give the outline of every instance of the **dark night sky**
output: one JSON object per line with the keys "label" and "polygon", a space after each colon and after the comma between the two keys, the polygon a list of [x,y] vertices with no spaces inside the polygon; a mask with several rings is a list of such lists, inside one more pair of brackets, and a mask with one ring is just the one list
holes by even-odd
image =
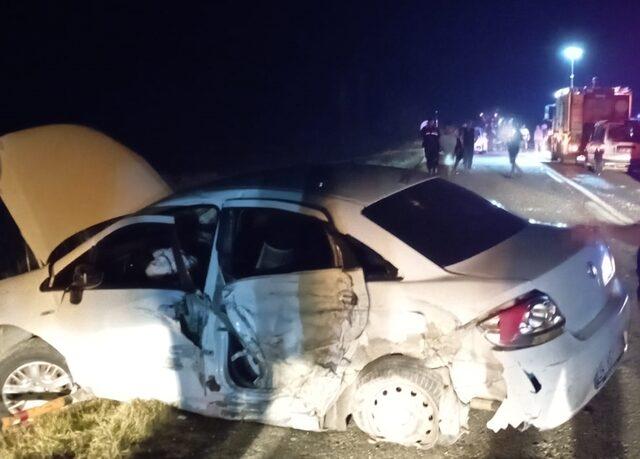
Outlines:
{"label": "dark night sky", "polygon": [[416,135],[418,122],[438,108],[443,119],[461,120],[497,106],[530,122],[538,121],[554,90],[568,83],[568,65],[557,55],[561,44],[578,41],[588,52],[577,68],[577,84],[583,85],[596,73],[604,84],[626,84],[640,90],[640,1],[452,1],[443,2],[414,1],[360,2],[174,2],[172,8],[157,2],[57,2],[39,3],[19,2],[1,7],[0,48],[2,105],[0,133],[50,122],[71,122],[90,125],[108,133],[140,152],[164,171],[176,162],[181,170],[201,169],[253,157],[279,158],[295,156],[301,161],[357,155],[377,150]]}

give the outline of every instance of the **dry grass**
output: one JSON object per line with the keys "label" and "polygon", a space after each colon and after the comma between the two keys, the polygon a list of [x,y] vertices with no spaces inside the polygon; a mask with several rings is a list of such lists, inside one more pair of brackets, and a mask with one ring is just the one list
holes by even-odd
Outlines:
{"label": "dry grass", "polygon": [[127,457],[134,446],[153,435],[154,431],[167,421],[172,410],[160,402],[150,401],[135,401],[125,404],[109,401],[95,400],[76,406],[72,406],[59,412],[45,415],[35,420],[31,426],[14,428],[4,435],[0,435],[0,459],[13,458],[52,457],[101,458]]}

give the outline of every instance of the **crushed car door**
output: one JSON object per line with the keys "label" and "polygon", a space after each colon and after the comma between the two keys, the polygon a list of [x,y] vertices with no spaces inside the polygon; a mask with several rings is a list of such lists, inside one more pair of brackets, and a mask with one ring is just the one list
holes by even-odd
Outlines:
{"label": "crushed car door", "polygon": [[355,341],[363,332],[368,316],[368,297],[361,269],[343,270],[339,252],[332,243],[329,224],[323,213],[291,204],[258,200],[227,202],[223,208],[217,245],[220,268],[225,284],[222,290],[221,300],[240,340],[246,344],[254,343],[259,355],[254,356],[254,373],[235,367],[234,356],[244,351],[230,346],[229,373],[236,384],[241,387],[267,389],[291,395],[312,404],[313,408],[322,409],[338,388],[345,360],[355,348]]}
{"label": "crushed car door", "polygon": [[202,399],[203,388],[200,382],[201,350],[182,333],[180,322],[175,314],[175,307],[194,286],[188,272],[180,272],[180,266],[193,270],[200,265],[208,266],[211,252],[194,252],[179,244],[174,217],[142,215],[123,219],[110,226],[56,262],[52,267],[50,280],[45,288],[45,294],[54,296],[58,305],[49,327],[44,327],[45,338],[65,356],[75,381],[91,389],[97,396],[121,400],[136,398],[153,398],[187,407],[193,399]]}

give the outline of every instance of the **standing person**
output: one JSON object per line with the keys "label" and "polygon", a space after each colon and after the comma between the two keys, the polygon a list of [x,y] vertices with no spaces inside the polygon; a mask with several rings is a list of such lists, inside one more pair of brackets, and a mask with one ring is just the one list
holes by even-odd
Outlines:
{"label": "standing person", "polygon": [[474,151],[475,137],[475,131],[473,127],[471,122],[468,122],[463,125],[461,132],[461,140],[463,151],[463,156],[464,168],[469,171],[472,167]]}
{"label": "standing person", "polygon": [[513,177],[516,172],[522,174],[521,168],[517,165],[516,161],[520,148],[522,141],[522,137],[521,130],[516,127],[513,131],[512,136],[507,145],[508,152],[511,165],[511,170],[509,176],[510,178]]}
{"label": "standing person", "polygon": [[534,141],[535,151],[540,152],[542,151],[542,147],[544,142],[544,134],[543,130],[540,125],[537,125],[535,130],[534,133]]}
{"label": "standing person", "polygon": [[434,121],[429,121],[422,132],[423,137],[422,146],[423,146],[427,165],[428,174],[437,174],[440,148],[439,137],[439,131]]}
{"label": "standing person", "polygon": [[459,133],[454,130],[454,134],[456,138],[456,144],[454,150],[455,162],[453,168],[452,173],[456,174],[460,162],[463,160],[463,156],[464,152],[461,139]]}
{"label": "standing person", "polygon": [[454,163],[454,157],[456,154],[456,146],[458,143],[458,139],[455,128],[453,126],[447,125],[444,130],[440,137],[440,149],[443,154],[443,163],[446,169],[447,176],[451,175],[452,167]]}
{"label": "standing person", "polygon": [[528,151],[530,139],[530,132],[528,128],[523,124],[520,129],[519,131],[521,135],[521,144],[522,142],[521,149],[524,151]]}

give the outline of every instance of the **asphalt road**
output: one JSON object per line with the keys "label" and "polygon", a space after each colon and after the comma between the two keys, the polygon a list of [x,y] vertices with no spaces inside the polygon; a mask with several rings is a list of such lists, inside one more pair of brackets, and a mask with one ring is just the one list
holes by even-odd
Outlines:
{"label": "asphalt road", "polygon": [[[373,443],[353,425],[345,432],[313,433],[247,423],[230,422],[176,412],[175,421],[165,426],[139,450],[141,456],[165,456],[169,448],[171,457],[242,457],[246,458],[297,457],[383,458],[496,457],[512,458],[517,457],[640,457],[640,321],[634,292],[629,350],[618,370],[599,395],[569,422],[552,431],[542,432],[532,429],[521,432],[512,429],[495,434],[484,426],[493,413],[472,411],[469,426],[471,431],[451,447],[422,451],[389,444]],[[508,159],[505,153],[476,156],[474,169],[469,173],[455,175],[451,180],[501,204],[516,214],[542,222],[565,223],[569,225],[598,221],[615,222],[640,220],[640,183],[621,172],[606,171],[598,177],[579,166],[549,164],[545,155],[537,153],[523,153],[519,159],[524,172],[521,177],[508,178]],[[617,271],[631,293],[636,291],[635,248],[611,240],[617,264]],[[407,149],[387,153],[375,158],[373,162],[415,168],[421,156],[420,150]],[[165,446],[178,441],[185,447],[178,450]]]}

